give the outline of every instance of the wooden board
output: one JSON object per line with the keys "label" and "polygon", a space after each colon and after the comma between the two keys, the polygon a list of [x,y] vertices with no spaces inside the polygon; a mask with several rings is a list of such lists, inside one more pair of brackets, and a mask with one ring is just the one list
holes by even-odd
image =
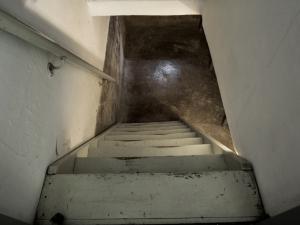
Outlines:
{"label": "wooden board", "polygon": [[168,147],[172,147],[190,145],[201,144],[203,143],[202,138],[198,137],[194,137],[192,138],[170,139],[163,139],[149,140],[129,141],[104,141],[102,140],[98,141],[98,146],[99,148],[110,147],[124,147],[128,146],[134,147],[132,146],[145,147],[164,147],[162,146]]}
{"label": "wooden board", "polygon": [[205,171],[220,170],[230,170],[223,157],[225,155],[202,155],[200,156],[181,156],[173,157],[167,156],[159,157],[137,158],[126,158],[128,159],[120,158],[77,158],[75,164],[74,173],[138,173],[172,173],[176,174],[191,173],[196,173]]}
{"label": "wooden board", "polygon": [[48,220],[58,212],[63,214],[67,220],[66,224],[78,225],[87,224],[143,224],[184,223],[239,222],[252,221],[257,219],[263,214],[257,188],[250,171],[214,171],[195,174],[178,175],[170,174],[108,174],[104,175],[90,174],[57,175],[47,176],[38,208],[37,224],[50,224]]}
{"label": "wooden board", "polygon": [[181,125],[184,123],[177,121],[164,121],[162,122],[154,122],[138,123],[121,123],[117,126],[120,127],[133,127],[150,126],[164,126],[177,125]]}
{"label": "wooden board", "polygon": [[188,128],[181,128],[179,129],[159,129],[143,131],[144,130],[134,131],[119,131],[118,129],[114,130],[107,135],[123,135],[140,134],[138,135],[147,134],[170,134],[181,133],[188,132],[192,131]]}
{"label": "wooden board", "polygon": [[116,147],[106,146],[102,144],[97,148],[89,149],[88,157],[142,157],[165,156],[182,156],[199,155],[203,155],[212,154],[211,148],[210,144],[192,145],[183,146],[175,147]]}
{"label": "wooden board", "polygon": [[161,139],[176,139],[183,138],[196,137],[196,133],[192,132],[186,132],[182,133],[171,134],[159,135],[143,135],[136,134],[120,135],[116,135],[106,136],[105,135],[104,140],[122,140],[126,141],[135,140],[142,140]]}
{"label": "wooden board", "polygon": [[[157,127],[153,126],[155,127],[144,126],[143,128],[143,126],[139,127],[133,126],[135,127],[119,127],[119,126],[114,129],[114,130],[119,131],[144,131],[153,130],[157,130]],[[187,126],[183,125],[171,125],[169,126],[163,126],[159,127],[160,130],[169,129],[177,129],[188,128]]]}

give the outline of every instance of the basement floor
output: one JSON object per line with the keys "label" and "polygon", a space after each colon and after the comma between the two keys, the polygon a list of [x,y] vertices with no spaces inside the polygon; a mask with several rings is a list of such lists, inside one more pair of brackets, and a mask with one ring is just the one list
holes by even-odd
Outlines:
{"label": "basement floor", "polygon": [[201,17],[197,16],[175,16],[167,17],[134,16],[130,17],[125,17],[126,42],[125,49],[125,62],[121,101],[121,120],[124,122],[137,122],[166,121],[182,119],[203,131],[204,133],[213,137],[228,147],[233,149],[232,141],[228,127],[226,123],[226,118],[209,50],[201,23]]}

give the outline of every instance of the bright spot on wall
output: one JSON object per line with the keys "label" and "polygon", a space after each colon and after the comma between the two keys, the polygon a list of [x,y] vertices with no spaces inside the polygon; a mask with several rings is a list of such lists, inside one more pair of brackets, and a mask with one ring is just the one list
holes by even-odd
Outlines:
{"label": "bright spot on wall", "polygon": [[153,74],[155,80],[156,80],[161,83],[166,83],[166,82],[178,77],[180,71],[177,65],[169,61],[162,61],[157,65]]}

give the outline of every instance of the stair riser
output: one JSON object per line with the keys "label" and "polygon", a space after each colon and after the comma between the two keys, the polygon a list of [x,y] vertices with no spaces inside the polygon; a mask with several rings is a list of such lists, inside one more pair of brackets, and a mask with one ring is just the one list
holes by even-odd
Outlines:
{"label": "stair riser", "polygon": [[118,124],[117,128],[118,127],[142,127],[159,126],[167,126],[178,125],[182,125],[184,124],[178,121],[167,121],[165,122],[155,122],[139,123],[124,123]]}
{"label": "stair riser", "polygon": [[117,127],[113,130],[116,131],[148,131],[159,130],[157,129],[162,130],[179,129],[183,129],[188,128],[187,126],[183,125],[172,125],[170,126],[154,127],[146,127],[148,126],[144,127]]}
{"label": "stair riser", "polygon": [[183,128],[181,129],[172,129],[158,130],[158,129],[150,131],[120,131],[116,130],[109,133],[108,136],[115,135],[128,135],[137,134],[141,135],[146,134],[174,134],[178,133],[191,132],[191,130],[187,128]]}
{"label": "stair riser", "polygon": [[138,140],[144,140],[163,139],[174,139],[185,138],[196,137],[196,134],[193,132],[187,132],[183,133],[170,134],[162,135],[142,135],[137,134],[127,135],[118,135],[106,136],[105,135],[104,140],[113,140],[128,141],[133,140],[131,141]]}
{"label": "stair riser", "polygon": [[199,144],[203,144],[203,142],[202,138],[196,137],[198,138],[188,138],[176,139],[156,140],[152,140],[132,141],[99,141],[98,144],[99,148],[103,148],[104,146],[117,147],[166,147],[171,147],[191,145]]}
{"label": "stair riser", "polygon": [[106,146],[102,145],[96,149],[90,149],[88,153],[88,157],[141,157],[164,156],[178,156],[201,155],[205,155],[212,154],[211,147],[209,144],[196,145],[192,145],[179,147],[149,147],[145,148],[139,147],[116,147]]}
{"label": "stair riser", "polygon": [[192,156],[170,157],[155,157],[143,158],[131,159],[99,158],[76,158],[74,173],[138,173],[172,173],[176,174],[191,173],[199,173],[199,171],[227,170],[229,169],[225,162],[224,163],[223,155],[205,155],[201,156]]}

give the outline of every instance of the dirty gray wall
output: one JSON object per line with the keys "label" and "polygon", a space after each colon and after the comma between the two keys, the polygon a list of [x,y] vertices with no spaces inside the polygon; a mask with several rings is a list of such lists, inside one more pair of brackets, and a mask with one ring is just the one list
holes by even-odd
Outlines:
{"label": "dirty gray wall", "polygon": [[96,132],[99,133],[104,129],[115,123],[120,120],[120,99],[122,88],[122,84],[124,64],[124,54],[125,36],[125,32],[124,18],[120,16],[111,16],[110,19],[107,46],[106,51],[106,55],[104,67],[104,72],[115,78],[116,82],[115,83],[103,81],[102,86],[101,109],[98,113],[98,119],[97,123]]}
{"label": "dirty gray wall", "polygon": [[10,217],[8,217],[4,215],[0,214],[0,224],[9,225],[29,225],[29,224],[21,222],[21,221],[14,219]]}
{"label": "dirty gray wall", "polygon": [[299,61],[300,55],[300,2],[296,0],[267,0],[263,1],[257,0],[206,0],[204,6],[204,13],[203,20],[204,28],[210,49],[229,125],[237,151],[253,163],[258,182],[267,213],[275,215],[300,204],[300,171],[298,167],[300,156],[300,151],[298,146],[300,121],[300,87],[300,65]]}
{"label": "dirty gray wall", "polygon": [[56,159],[66,153],[79,144],[95,136],[96,123],[101,93],[100,80],[82,68],[72,66],[66,63],[61,69],[57,71],[54,77],[50,78],[47,69],[47,65],[50,55],[0,30],[0,155],[0,213],[28,223],[32,222],[34,217],[47,166]]}

